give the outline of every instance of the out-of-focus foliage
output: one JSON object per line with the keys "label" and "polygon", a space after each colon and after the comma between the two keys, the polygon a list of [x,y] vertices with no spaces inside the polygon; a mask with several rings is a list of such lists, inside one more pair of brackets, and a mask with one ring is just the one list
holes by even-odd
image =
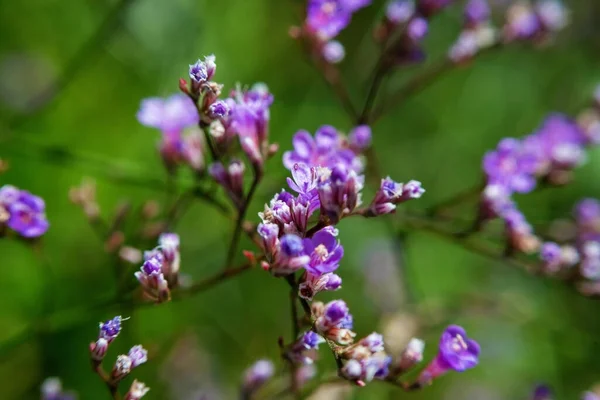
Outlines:
{"label": "out-of-focus foliage", "polygon": [[[271,134],[284,150],[289,149],[292,134],[301,127],[311,131],[325,122],[347,131],[351,126],[335,98],[286,31],[301,18],[302,0],[195,0],[7,1],[0,2],[0,157],[10,161],[10,170],[0,176],[0,184],[13,183],[45,198],[51,227],[43,242],[43,257],[35,254],[19,241],[0,240],[0,301],[0,399],[37,398],[40,383],[46,376],[58,376],[85,400],[107,399],[104,386],[88,367],[87,344],[97,335],[97,322],[119,314],[130,316],[118,341],[111,348],[110,358],[140,342],[150,350],[150,361],[134,374],[152,388],[147,398],[194,399],[201,393],[216,393],[217,398],[233,398],[244,369],[259,357],[278,361],[277,337],[290,335],[286,286],[259,269],[187,300],[141,309],[87,309],[115,291],[110,259],[79,209],[69,203],[68,190],[87,176],[98,178],[98,199],[104,216],[110,216],[119,201],[127,200],[137,207],[151,197],[163,203],[169,195],[161,188],[133,186],[119,180],[120,173],[165,180],[165,174],[156,151],[157,133],[138,124],[134,116],[142,97],[176,93],[178,79],[200,55],[216,54],[218,80],[230,89],[237,83],[266,82],[275,96]],[[383,221],[349,220],[343,222],[339,233],[347,251],[338,272],[344,278],[344,288],[333,296],[344,298],[352,310],[359,335],[382,329],[390,343],[401,342],[414,333],[427,339],[426,359],[432,357],[439,333],[448,322],[461,323],[483,348],[479,367],[464,374],[452,374],[411,397],[416,399],[524,399],[532,386],[541,380],[554,386],[560,399],[574,399],[600,377],[596,354],[600,351],[598,301],[587,299],[558,282],[533,277],[499,262],[490,261],[426,233],[410,233],[397,253]],[[578,112],[599,80],[600,5],[594,0],[571,0],[573,23],[554,46],[538,49],[519,45],[481,57],[472,64],[452,71],[390,113],[372,128],[383,172],[403,181],[418,178],[428,190],[422,199],[407,206],[417,208],[430,205],[479,182],[481,156],[504,136],[522,136],[533,130],[548,111]],[[182,270],[196,280],[218,270],[224,261],[231,223],[203,203],[196,202],[176,228],[182,239]],[[354,101],[361,105],[377,53],[370,36],[371,23],[382,13],[383,1],[359,12],[341,38],[348,51],[342,69]],[[581,196],[600,196],[600,153],[595,150],[570,186],[517,198],[531,222],[542,222],[567,213]],[[442,56],[459,30],[460,16],[456,8],[436,19],[426,44],[431,62]],[[250,219],[284,182],[285,172],[278,156],[267,164],[269,178],[263,183],[249,213]],[[401,394],[384,385],[373,384],[354,392],[355,399],[395,398]],[[395,88],[420,66],[401,71],[384,85],[384,92]],[[324,351],[318,369],[333,371],[334,360]],[[76,309],[47,325],[50,310]],[[33,325],[38,333],[24,337],[20,334]],[[69,158],[63,148],[79,157]]]}

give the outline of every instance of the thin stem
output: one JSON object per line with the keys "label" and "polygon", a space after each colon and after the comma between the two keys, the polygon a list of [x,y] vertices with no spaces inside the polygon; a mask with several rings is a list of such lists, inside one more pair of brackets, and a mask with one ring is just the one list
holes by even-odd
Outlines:
{"label": "thin stem", "polygon": [[236,254],[242,230],[245,217],[250,204],[253,197],[259,184],[263,174],[261,169],[255,169],[253,181],[246,197],[239,209],[232,238],[229,247],[226,263],[227,266],[231,265]]}
{"label": "thin stem", "polygon": [[379,58],[375,68],[375,72],[373,80],[370,86],[364,106],[360,115],[357,121],[357,125],[364,124],[368,123],[372,108],[374,104],[377,97],[378,91],[385,76],[388,70],[388,67],[386,61],[386,56],[387,52],[383,49]]}

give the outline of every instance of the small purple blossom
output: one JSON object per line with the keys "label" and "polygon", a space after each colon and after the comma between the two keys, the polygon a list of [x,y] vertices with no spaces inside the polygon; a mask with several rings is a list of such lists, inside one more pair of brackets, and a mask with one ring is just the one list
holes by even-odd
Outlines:
{"label": "small purple blossom", "polygon": [[364,175],[359,175],[353,170],[348,168],[343,164],[337,164],[331,171],[329,179],[324,179],[319,183],[318,192],[321,214],[326,215],[334,225],[343,217],[352,213],[356,207],[361,206],[361,191],[364,185]]}
{"label": "small purple blossom", "polygon": [[371,145],[372,139],[372,132],[370,126],[366,125],[359,125],[352,129],[349,134],[348,137],[350,148],[357,153],[359,153],[367,149]]}
{"label": "small purple blossom", "polygon": [[161,130],[164,134],[181,132],[183,129],[197,125],[199,121],[199,117],[197,109],[192,100],[182,94],[177,94],[165,99],[161,98],[152,98],[144,99],[137,114],[137,118],[141,124]]}
{"label": "small purple blossom", "polygon": [[554,396],[552,391],[549,386],[545,385],[537,385],[534,389],[533,393],[531,395],[531,400],[552,400]]}
{"label": "small purple blossom", "polygon": [[339,263],[344,253],[344,249],[334,235],[325,230],[321,230],[314,234],[312,238],[307,238],[303,240],[304,251],[310,258],[309,263],[304,267],[308,272],[317,276],[335,271],[339,267]]}
{"label": "small purple blossom", "polygon": [[41,400],[76,400],[76,395],[71,392],[64,392],[63,390],[62,383],[59,378],[53,377],[44,379],[40,388],[41,394]]}
{"label": "small purple blossom", "polygon": [[134,275],[141,285],[144,290],[144,293],[153,300],[159,303],[170,299],[170,294],[169,285],[162,272],[164,260],[164,256],[159,252],[149,252],[148,256],[139,271],[135,272]]}
{"label": "small purple blossom", "polygon": [[221,118],[223,118],[229,115],[231,110],[230,110],[228,103],[222,100],[217,100],[209,106],[208,111],[209,116],[214,119]]}
{"label": "small purple blossom", "polygon": [[488,178],[488,182],[496,183],[500,184],[513,191],[521,193],[526,193],[532,191],[536,185],[536,181],[534,175],[536,171],[537,163],[536,157],[525,151],[521,142],[515,139],[507,138],[500,141],[496,150],[486,153],[483,160],[483,168]]}
{"label": "small purple blossom", "polygon": [[324,343],[325,341],[320,335],[313,331],[308,331],[302,336],[301,341],[303,345],[306,349],[318,349],[319,344]]}
{"label": "small purple blossom", "polygon": [[569,19],[569,13],[561,0],[538,0],[534,5],[536,13],[542,26],[546,31],[551,32],[559,31],[568,25]]}
{"label": "small purple blossom", "polygon": [[465,6],[464,11],[464,15],[465,21],[468,26],[473,26],[487,21],[490,17],[491,12],[490,7],[487,0],[469,0]]}
{"label": "small purple blossom", "polygon": [[48,230],[49,226],[45,213],[45,203],[43,199],[28,192],[23,190],[19,190],[12,186],[7,185],[0,188],[0,223],[5,222],[7,226],[25,238],[35,238],[41,236]]}
{"label": "small purple blossom", "polygon": [[337,326],[347,319],[349,314],[349,310],[346,304],[343,300],[334,300],[326,305],[324,311],[324,315],[325,319],[330,326]]}
{"label": "small purple blossom", "polygon": [[274,375],[275,368],[272,362],[268,360],[259,360],[249,368],[245,372],[242,388],[243,392],[248,396],[254,393]]}
{"label": "small purple blossom", "polygon": [[195,63],[189,66],[189,73],[190,79],[194,82],[199,83],[203,83],[207,81],[208,76],[206,64],[202,60],[197,60]]}
{"label": "small purple blossom", "polygon": [[124,378],[131,372],[132,366],[132,360],[126,355],[119,355],[114,365],[111,373],[111,377],[114,382],[119,382]]}
{"label": "small purple blossom", "polygon": [[504,33],[507,40],[517,40],[530,39],[540,32],[541,26],[540,20],[533,9],[530,4],[523,2],[520,2],[510,5],[506,13],[506,20],[504,28]]}
{"label": "small purple blossom", "polygon": [[121,324],[124,319],[120,316],[115,316],[115,317],[103,323],[99,324],[100,331],[99,334],[99,338],[106,339],[109,343],[113,341],[119,334],[122,328]]}
{"label": "small purple blossom", "polygon": [[309,0],[307,8],[307,17],[306,22],[307,26],[323,40],[331,39],[339,34],[350,22],[352,14],[358,10],[370,4],[372,0]]}
{"label": "small purple blossom", "polygon": [[420,375],[419,381],[426,382],[430,381],[451,370],[461,372],[474,367],[478,364],[479,360],[480,347],[476,341],[468,338],[464,329],[460,326],[452,325],[446,328],[441,337],[439,344],[439,350],[436,357]]}
{"label": "small purple blossom", "polygon": [[384,350],[384,343],[383,336],[378,333],[374,332],[359,341],[359,345],[360,344],[366,347],[373,353],[379,352]]}
{"label": "small purple blossom", "polygon": [[129,350],[128,355],[131,361],[131,368],[134,368],[146,362],[147,360],[147,350],[145,349],[140,345],[136,345]]}
{"label": "small purple blossom", "polygon": [[327,125],[322,125],[316,132],[313,139],[309,132],[302,130],[297,132],[294,136],[292,141],[294,150],[285,152],[283,156],[283,163],[286,168],[291,169],[297,163],[304,163],[311,167],[326,167],[331,169],[340,164],[344,165],[348,168],[360,173],[364,167],[363,163],[354,151],[347,147],[339,132],[333,126]]}
{"label": "small purple blossom", "polygon": [[420,198],[425,191],[420,182],[412,180],[404,184],[393,181],[389,176],[381,181],[380,187],[369,207],[367,216],[374,216],[392,213],[396,208],[396,204],[410,200]]}
{"label": "small purple blossom", "polygon": [[134,380],[131,385],[129,390],[125,396],[124,400],[139,400],[147,394],[150,389],[143,383],[136,380]]}
{"label": "small purple blossom", "polygon": [[407,30],[407,34],[410,39],[415,42],[419,42],[427,35],[428,31],[428,21],[424,18],[418,17],[413,19],[408,23]]}

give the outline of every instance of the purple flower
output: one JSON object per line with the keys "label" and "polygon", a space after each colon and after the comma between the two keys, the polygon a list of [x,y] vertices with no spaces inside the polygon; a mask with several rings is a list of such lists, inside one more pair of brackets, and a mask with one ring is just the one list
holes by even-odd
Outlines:
{"label": "purple flower", "polygon": [[281,252],[288,257],[295,257],[300,256],[304,252],[304,248],[302,239],[296,235],[290,234],[284,236],[281,240]]}
{"label": "purple flower", "polygon": [[119,382],[124,378],[131,372],[132,366],[132,360],[126,355],[119,355],[114,365],[111,373],[111,377],[114,382]]}
{"label": "purple flower", "polygon": [[366,125],[359,125],[351,130],[348,136],[350,147],[354,152],[359,153],[367,149],[371,145],[372,139],[372,132],[370,126]]}
{"label": "purple flower", "polygon": [[540,252],[540,258],[548,265],[557,265],[560,263],[562,251],[560,246],[553,242],[547,242],[542,245]]}
{"label": "purple flower", "polygon": [[150,298],[158,303],[166,301],[170,299],[170,292],[168,282],[165,278],[162,271],[164,260],[162,253],[158,252],[150,252],[147,258],[140,269],[140,271],[135,272],[134,275],[141,285],[146,295]]}
{"label": "purple flower", "polygon": [[301,337],[301,342],[306,349],[318,349],[319,344],[324,343],[325,341],[320,335],[313,331],[308,331]]}
{"label": "purple flower", "polygon": [[138,400],[140,399],[147,394],[150,389],[143,383],[136,380],[134,380],[131,385],[129,390],[126,395],[124,400]]}
{"label": "purple flower", "polygon": [[213,119],[222,118],[223,118],[229,115],[231,111],[227,102],[221,100],[217,100],[209,106],[208,111],[209,116]]}
{"label": "purple flower", "polygon": [[274,234],[275,230],[272,224],[261,224],[259,227],[259,233],[263,238],[264,247],[270,246],[269,249],[273,249],[271,253],[267,253],[268,266],[272,273],[277,276],[283,276],[294,272],[308,264],[310,257],[304,253],[303,241],[300,237],[294,234],[285,234],[279,239],[275,239]]}
{"label": "purple flower", "polygon": [[426,19],[418,17],[412,19],[409,23],[407,27],[407,34],[410,39],[415,42],[419,42],[427,35],[428,29],[428,23]]}
{"label": "purple flower", "polygon": [[55,377],[51,377],[44,380],[40,388],[41,392],[41,400],[76,400],[76,394],[68,392],[64,392],[60,379]]}
{"label": "purple flower", "polygon": [[191,80],[197,83],[203,83],[207,81],[208,76],[206,64],[202,60],[197,60],[195,63],[189,66],[189,75]]}
{"label": "purple flower", "polygon": [[295,163],[291,169],[292,177],[293,179],[287,177],[287,183],[291,189],[300,194],[305,195],[311,198],[315,197],[317,194],[317,188],[319,175],[317,169],[314,167],[310,167],[303,163]]}
{"label": "purple flower", "polygon": [[517,209],[514,208],[503,212],[502,217],[505,221],[506,233],[511,246],[517,250],[528,254],[536,252],[540,245],[539,238],[534,234],[532,226],[527,221],[524,215]]}
{"label": "purple flower", "polygon": [[370,4],[372,0],[309,0],[307,10],[307,16],[306,23],[308,27],[318,35],[321,39],[325,40],[330,39],[338,35],[350,22],[352,14],[359,9]]}
{"label": "purple flower", "polygon": [[299,285],[298,293],[300,297],[311,301],[316,294],[322,291],[334,291],[340,289],[342,284],[342,279],[336,274],[332,273],[328,273],[320,275],[314,275],[307,272],[304,277],[303,281]]}
{"label": "purple flower", "polygon": [[321,230],[314,234],[312,238],[307,238],[303,240],[304,251],[310,258],[309,263],[304,267],[308,272],[317,276],[335,271],[339,267],[339,263],[344,253],[343,248],[334,235],[325,230]]}
{"label": "purple flower", "polygon": [[535,3],[535,11],[541,24],[546,31],[553,32],[561,30],[568,25],[569,20],[568,11],[564,5],[560,0],[540,0]]}
{"label": "purple flower", "polygon": [[8,215],[6,222],[7,226],[24,237],[29,238],[33,238],[41,236],[48,230],[49,226],[45,213],[45,204],[43,199],[28,192],[23,190],[19,190],[17,195],[16,188],[7,185],[0,189],[0,207],[4,208]]}
{"label": "purple flower", "polygon": [[115,316],[115,317],[99,325],[100,329],[99,338],[102,338],[106,340],[110,343],[118,336],[121,330],[121,324],[124,319],[120,316]]}
{"label": "purple flower", "polygon": [[182,94],[177,94],[165,99],[161,98],[149,98],[142,101],[137,116],[140,123],[146,126],[156,128],[160,130],[164,133],[179,133],[184,129],[198,124],[199,120],[198,112],[192,100]]}
{"label": "purple flower", "polygon": [[134,368],[146,362],[147,360],[147,350],[146,350],[140,345],[136,345],[129,350],[128,355],[131,361],[131,368]]}
{"label": "purple flower", "polygon": [[[583,393],[582,400],[600,400],[600,395],[597,394],[593,392],[588,392],[590,391]],[[543,400],[553,400],[550,398],[546,399],[540,399]],[[536,398],[535,398],[532,400],[541,400]]]}
{"label": "purple flower", "polygon": [[392,358],[384,353],[377,353],[360,360],[352,358],[347,361],[341,371],[342,375],[348,379],[354,381],[362,381],[358,384],[364,385],[365,382],[371,382],[374,378],[383,379],[389,374],[389,368]]}
{"label": "purple flower", "polygon": [[89,347],[91,359],[95,361],[102,361],[104,358],[107,352],[109,344],[108,340],[101,337],[95,342],[90,343]]}
{"label": "purple flower", "polygon": [[369,207],[367,216],[374,216],[392,213],[396,208],[396,204],[412,199],[420,198],[425,191],[422,187],[420,182],[413,180],[410,181],[405,184],[395,182],[389,176],[381,181],[380,187]]}
{"label": "purple flower", "polygon": [[221,162],[216,162],[210,165],[208,170],[210,175],[217,183],[223,187],[234,203],[239,204],[244,194],[243,181],[245,167],[242,161],[235,159],[228,164],[227,169]]}
{"label": "purple flower", "polygon": [[332,169],[337,165],[342,164],[358,173],[362,171],[363,167],[363,163],[354,152],[345,146],[345,144],[337,130],[332,126],[324,125],[317,130],[313,138],[307,131],[302,130],[297,132],[292,139],[294,150],[285,152],[283,156],[283,163],[286,168],[291,169],[297,163],[304,163],[311,167],[326,167]]}
{"label": "purple flower", "polygon": [[535,134],[529,136],[525,142],[525,146],[530,153],[537,155],[538,159],[538,173],[544,174],[548,174],[551,169],[570,169],[580,164],[585,161],[584,145],[587,140],[584,133],[575,122],[563,115],[559,114],[552,114],[543,121],[541,126]]}
{"label": "purple flower", "polygon": [[536,182],[534,175],[536,171],[537,163],[535,156],[524,151],[522,143],[516,139],[506,138],[499,143],[496,150],[486,153],[483,160],[483,168],[488,178],[488,182],[500,184],[510,190],[521,193],[527,193],[534,189]]}
{"label": "purple flower", "polygon": [[473,30],[466,30],[461,33],[456,41],[450,48],[448,52],[448,57],[453,61],[457,63],[462,62],[471,58],[479,51],[480,47],[478,36],[477,32]]}
{"label": "purple flower", "polygon": [[384,350],[384,343],[383,336],[378,333],[374,332],[359,341],[359,345],[360,344],[366,347],[373,353],[379,352]]}
{"label": "purple flower", "polygon": [[415,5],[413,0],[394,0],[387,4],[386,13],[386,18],[392,23],[396,25],[400,24],[405,23],[410,20],[413,16],[415,12]]}
{"label": "purple flower", "polygon": [[464,16],[467,26],[474,26],[487,21],[490,17],[491,12],[490,7],[487,0],[469,0],[464,9]]}
{"label": "purple flower", "polygon": [[552,400],[554,396],[553,395],[552,390],[546,385],[537,385],[531,395],[531,400]]}
{"label": "purple flower", "polygon": [[419,382],[427,382],[445,373],[450,370],[461,372],[474,367],[478,364],[479,358],[480,348],[477,342],[468,338],[464,329],[460,326],[452,325],[446,328],[441,337],[439,344],[439,350],[436,357],[421,374],[419,378]]}
{"label": "purple flower", "polygon": [[330,64],[336,64],[340,62],[344,59],[345,55],[345,50],[343,45],[338,41],[334,40],[330,40],[323,46],[322,51],[323,58]]}
{"label": "purple flower", "polygon": [[349,314],[349,310],[346,304],[343,300],[334,300],[326,305],[324,311],[324,316],[326,321],[329,326],[337,326],[347,319]]}
{"label": "purple flower", "polygon": [[480,208],[480,216],[481,220],[486,220],[504,215],[507,212],[515,208],[515,205],[510,196],[511,195],[511,191],[501,184],[493,183],[486,186],[482,193]]}
{"label": "purple flower", "polygon": [[243,382],[242,390],[247,395],[243,398],[250,398],[251,393],[254,393],[274,375],[275,369],[273,363],[268,360],[259,360],[249,368],[246,370]]}
{"label": "purple flower", "polygon": [[540,31],[541,27],[540,20],[532,8],[528,3],[519,2],[511,5],[509,7],[506,14],[506,20],[504,28],[505,37],[509,40],[520,39],[529,39],[535,36]]}

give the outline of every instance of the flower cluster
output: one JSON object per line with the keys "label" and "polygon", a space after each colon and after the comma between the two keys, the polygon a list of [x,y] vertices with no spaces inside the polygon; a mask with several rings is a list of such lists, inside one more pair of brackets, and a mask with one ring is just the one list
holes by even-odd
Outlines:
{"label": "flower cluster", "polygon": [[143,289],[145,296],[158,303],[170,300],[170,290],[178,284],[179,271],[180,265],[179,236],[174,233],[164,233],[159,236],[158,245],[155,249],[144,253],[144,261],[142,267],[134,275],[141,285]]}
{"label": "flower cluster", "polygon": [[[385,351],[383,336],[375,332],[355,341],[356,334],[353,330],[353,318],[344,300],[335,300],[325,304],[314,301],[311,306],[313,329],[304,333],[293,343],[285,349],[284,356],[292,362],[303,365],[311,365],[316,357],[316,351],[321,343],[326,342],[336,354],[341,376],[361,386],[375,379],[395,380],[423,360],[424,341],[413,337],[395,362]],[[468,338],[463,328],[453,325],[446,328],[440,340],[438,354],[420,374],[415,384],[421,386],[430,384],[432,380],[451,370],[462,372],[477,365],[480,348],[474,340]]]}
{"label": "flower cluster", "polygon": [[340,32],[348,26],[354,13],[370,4],[372,0],[308,0],[306,19],[304,29],[304,35],[308,37],[314,44],[316,50],[324,60],[330,63],[337,63],[343,60],[345,53],[343,45],[334,39]]}
{"label": "flower cluster", "polygon": [[45,203],[43,199],[28,192],[9,185],[5,185],[0,188],[0,232],[6,226],[25,238],[34,238],[42,236],[48,230],[49,226],[45,213]]}
{"label": "flower cluster", "polygon": [[[369,126],[359,126],[353,129],[346,138],[333,127],[326,125],[318,129],[314,137],[305,131],[296,132],[293,139],[294,150],[284,153],[283,164],[291,170],[292,177],[287,179],[288,186],[296,195],[283,190],[276,195],[259,215],[262,221],[258,228],[266,258],[262,266],[277,276],[287,275],[304,267],[305,272],[300,282],[300,297],[310,299],[321,290],[338,290],[341,286],[341,277],[332,273],[338,268],[344,249],[336,238],[338,231],[333,227],[343,218],[354,214],[369,217],[393,212],[396,204],[420,196],[424,191],[418,181],[411,181],[405,185],[394,182],[389,178],[383,179],[381,187],[369,207],[361,209],[361,194],[364,184],[362,152],[370,145],[371,133]],[[319,223],[309,230],[309,221],[316,210],[319,210]]]}
{"label": "flower cluster", "polygon": [[71,392],[64,392],[63,390],[62,383],[59,378],[53,377],[44,380],[42,384],[40,389],[41,393],[41,400],[76,400],[77,396]]}
{"label": "flower cluster", "polygon": [[[118,336],[122,329],[121,324],[124,319],[120,316],[117,316],[100,324],[99,334],[96,342],[92,342],[89,347],[90,356],[95,369],[99,371],[102,367],[102,363],[104,359],[109,346]],[[136,345],[131,348],[127,354],[123,354],[118,356],[106,383],[116,388],[119,382],[127,376],[135,368],[147,361],[147,351],[140,345]],[[143,384],[135,380],[125,398],[129,400],[139,400],[149,389]]]}
{"label": "flower cluster", "polygon": [[[187,165],[199,173],[204,169],[203,144],[203,139],[197,128],[199,121],[198,111],[192,100],[184,94],[175,94],[165,99],[159,98],[150,98],[142,100],[137,116],[139,122],[146,126],[161,130],[162,137],[159,146],[161,156],[166,167],[170,172],[180,165]],[[185,130],[189,131],[184,135]]]}
{"label": "flower cluster", "polygon": [[[513,193],[529,193],[537,186],[538,181],[553,185],[562,185],[570,180],[572,170],[586,161],[585,150],[587,146],[595,144],[597,140],[583,127],[563,114],[550,114],[535,132],[520,140],[511,138],[503,139],[495,150],[487,153],[483,160],[483,168],[487,178],[487,185],[483,192],[480,210],[480,221],[498,217],[504,219],[509,243],[512,248],[523,252],[530,253],[538,251],[540,244],[531,226],[512,200]],[[552,253],[552,248],[546,248],[544,253]]]}

